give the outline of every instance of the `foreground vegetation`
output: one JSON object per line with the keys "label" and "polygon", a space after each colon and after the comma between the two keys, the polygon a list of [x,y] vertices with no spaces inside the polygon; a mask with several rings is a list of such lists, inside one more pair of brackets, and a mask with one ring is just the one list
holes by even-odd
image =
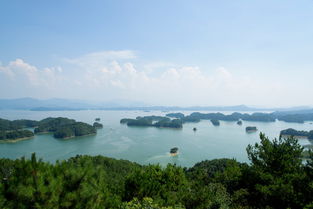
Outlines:
{"label": "foreground vegetation", "polygon": [[303,149],[294,138],[270,140],[262,134],[260,135],[261,143],[247,146],[247,153],[251,163],[240,163],[233,159],[220,159],[203,161],[190,168],[183,168],[170,164],[163,168],[158,165],[152,165],[144,166],[124,160],[117,160],[100,156],[77,156],[68,160],[52,164],[37,160],[34,153],[29,161],[23,158],[18,160],[0,159],[0,208],[6,209],[17,208],[44,208],[49,209],[62,208],[151,208],[245,208],[313,208],[313,156],[310,152],[307,163],[302,163],[301,154]]}

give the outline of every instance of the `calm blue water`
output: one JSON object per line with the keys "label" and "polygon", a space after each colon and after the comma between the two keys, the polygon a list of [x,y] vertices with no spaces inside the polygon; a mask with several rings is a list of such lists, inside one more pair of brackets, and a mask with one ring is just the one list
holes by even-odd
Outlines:
{"label": "calm blue water", "polygon": [[[221,121],[220,126],[216,127],[212,125],[210,121],[205,120],[198,123],[188,123],[180,130],[164,128],[146,127],[128,127],[119,123],[121,118],[135,118],[136,116],[153,115],[164,115],[167,114],[159,111],[153,112],[131,111],[50,111],[46,112],[36,111],[0,111],[0,118],[11,119],[29,119],[40,120],[47,117],[67,117],[92,124],[95,118],[100,117],[104,128],[99,129],[96,136],[83,137],[65,140],[56,139],[50,134],[36,135],[33,139],[21,141],[16,143],[0,143],[0,157],[15,159],[23,156],[30,157],[31,153],[36,152],[37,156],[46,161],[54,162],[57,160],[67,159],[78,154],[98,155],[102,155],[119,159],[125,159],[143,164],[158,163],[165,165],[168,163],[174,163],[184,166],[191,166],[197,162],[207,159],[222,158],[233,158],[243,162],[248,162],[246,151],[247,145],[259,142],[259,131],[263,132],[271,138],[278,137],[279,133],[282,129],[291,128],[302,130],[313,130],[313,125],[309,122],[302,124],[281,122],[279,121],[267,123],[263,122],[243,122],[242,126],[237,125],[236,122],[227,122]],[[258,132],[249,134],[245,132],[245,126],[257,126]],[[179,155],[175,157],[169,156],[169,150],[173,147],[179,147]],[[306,139],[299,139],[300,144],[305,145],[311,143]],[[196,132],[192,131],[193,127],[197,128]],[[190,112],[182,112],[186,114],[190,114]]]}

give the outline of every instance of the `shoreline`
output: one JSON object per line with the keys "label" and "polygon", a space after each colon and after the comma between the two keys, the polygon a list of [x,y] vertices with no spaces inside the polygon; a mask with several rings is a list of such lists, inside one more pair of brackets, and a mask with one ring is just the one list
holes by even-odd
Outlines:
{"label": "shoreline", "polygon": [[171,155],[173,157],[178,155],[180,153],[178,152],[174,153],[170,153],[170,157]]}
{"label": "shoreline", "polygon": [[83,137],[96,135],[98,133],[91,133],[93,134],[89,134],[80,136],[74,136],[62,138],[58,138],[54,137],[56,139],[62,140],[66,140],[75,138],[79,138]]}
{"label": "shoreline", "polygon": [[0,143],[17,143],[17,142],[26,140],[34,138],[36,136],[32,136],[30,137],[26,137],[14,139],[8,139],[0,140]]}
{"label": "shoreline", "polygon": [[301,136],[287,135],[282,135],[280,136],[284,138],[285,136],[285,138],[292,137],[292,136],[297,139],[306,139],[311,140],[307,138],[309,137],[305,136]]}

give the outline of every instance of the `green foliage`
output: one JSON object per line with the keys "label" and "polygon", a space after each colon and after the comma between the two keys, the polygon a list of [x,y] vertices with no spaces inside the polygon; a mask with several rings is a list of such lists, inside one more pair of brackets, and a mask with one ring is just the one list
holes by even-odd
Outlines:
{"label": "green foliage", "polygon": [[33,137],[34,135],[32,131],[26,130],[12,130],[10,131],[0,131],[0,140],[12,140],[24,138]]}
{"label": "green foliage", "polygon": [[215,119],[211,119],[211,123],[215,126],[219,126],[220,124],[219,120]]}
{"label": "green foliage", "polygon": [[303,193],[304,190],[305,192],[306,178],[303,167],[301,156],[303,149],[293,137],[285,139],[275,139],[271,142],[264,134],[260,134],[261,143],[253,146],[249,145],[247,149],[248,156],[252,164],[250,169],[246,175],[249,182],[248,188],[250,195],[250,204],[254,204],[258,207],[287,208],[302,208],[307,194]]}
{"label": "green foliage", "polygon": [[0,118],[0,140],[13,140],[22,138],[26,138],[34,136],[33,132],[28,130],[23,130],[23,128],[28,128],[36,126],[38,124],[37,121],[29,120],[17,120],[11,121],[3,119]]}
{"label": "green foliage", "polygon": [[18,130],[24,128],[29,128],[34,127],[38,125],[38,123],[37,121],[29,120],[17,120],[11,121],[3,119],[0,118],[0,131],[5,131]]}
{"label": "green foliage", "polygon": [[[154,202],[152,198],[145,197],[142,201],[140,201],[136,198],[135,198],[131,201],[123,204],[122,209],[173,209],[173,207],[162,207],[155,203]],[[180,209],[183,207],[174,207],[174,209]]]}
{"label": "green foliage", "polygon": [[141,119],[134,119],[128,120],[127,125],[130,126],[152,126],[153,124],[152,125],[152,120],[147,119],[143,118],[139,118]]}
{"label": "green foliage", "polygon": [[152,165],[144,166],[124,160],[117,160],[100,156],[77,156],[64,161],[53,164],[37,160],[35,154],[28,160],[24,158],[16,160],[0,159],[0,208],[6,209],[25,208],[58,208],[62,209],[95,208],[121,208],[126,209],[145,208],[149,209],[164,208],[196,208],[201,209],[208,208],[212,209],[223,208],[312,208],[313,200],[313,153],[308,151],[307,163],[302,161],[301,156],[303,149],[294,138],[269,140],[265,135],[260,134],[260,143],[246,147],[251,164],[240,163],[233,159],[220,159],[203,161],[188,169],[169,164],[163,168],[158,165]]}
{"label": "green foliage", "polygon": [[98,122],[94,122],[93,125],[94,128],[103,128],[103,125],[102,124]]}
{"label": "green foliage", "polygon": [[169,113],[165,115],[168,117],[169,117],[181,119],[185,117],[186,116],[182,113]]}
{"label": "green foliage", "polygon": [[66,118],[59,117],[57,118],[48,118],[44,119],[39,122],[39,126],[33,131],[36,133],[40,133],[51,132],[53,133],[55,138],[69,138],[79,136],[83,136],[93,134],[97,133],[96,132],[96,128],[86,123],[80,122],[76,122],[75,120]]}
{"label": "green foliage", "polygon": [[160,127],[175,128],[182,128],[182,121],[179,119],[175,119],[171,120],[169,119],[164,119],[162,120],[161,120],[155,123],[154,126],[156,127]]}
{"label": "green foliage", "polygon": [[257,131],[257,128],[254,126],[249,126],[247,127],[246,128],[246,132],[252,132]]}
{"label": "green foliage", "polygon": [[168,165],[164,170],[158,165],[150,165],[142,169],[137,170],[133,173],[127,177],[125,184],[125,200],[129,201],[136,197],[141,200],[145,197],[151,197],[162,205],[167,204],[171,205],[175,205],[181,202],[186,192],[188,187],[188,183],[184,173],[183,169],[172,165]]}
{"label": "green foliage", "polygon": [[151,126],[158,127],[177,128],[182,128],[182,121],[179,119],[175,119],[171,120],[171,119],[167,117],[157,116],[146,116],[142,117],[138,117],[135,119],[130,119],[124,118],[126,119],[121,119],[120,123],[122,124],[126,124],[129,126]]}
{"label": "green foliage", "polygon": [[288,129],[282,130],[280,133],[281,136],[287,136],[285,135],[290,136],[308,136],[309,134],[309,132],[305,131],[298,131],[294,129],[290,128]]}
{"label": "green foliage", "polygon": [[51,132],[55,132],[58,128],[62,126],[74,124],[75,122],[75,120],[66,118],[59,117],[57,118],[53,118],[49,117],[49,118],[44,119],[40,121],[39,122],[39,126],[33,131],[36,133]]}

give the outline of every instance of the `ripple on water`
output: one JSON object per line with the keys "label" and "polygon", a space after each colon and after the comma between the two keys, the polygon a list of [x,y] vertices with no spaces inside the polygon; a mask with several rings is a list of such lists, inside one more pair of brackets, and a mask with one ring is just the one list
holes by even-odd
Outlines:
{"label": "ripple on water", "polygon": [[126,136],[121,136],[119,140],[115,140],[109,143],[115,147],[115,150],[113,150],[117,153],[123,152],[127,150],[128,150],[131,145],[135,144],[135,142],[133,140]]}

